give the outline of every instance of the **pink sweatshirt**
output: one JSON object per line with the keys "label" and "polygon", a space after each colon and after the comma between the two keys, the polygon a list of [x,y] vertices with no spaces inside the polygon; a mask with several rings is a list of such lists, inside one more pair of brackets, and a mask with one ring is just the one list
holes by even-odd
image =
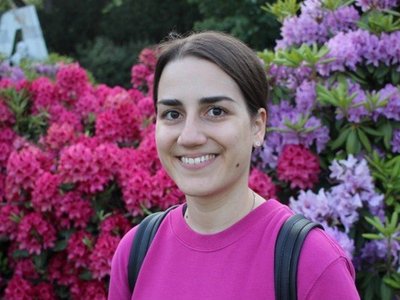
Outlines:
{"label": "pink sweatshirt", "polygon": [[[161,225],[145,259],[132,296],[129,291],[127,276],[127,269],[129,254],[136,227],[129,231],[121,241],[113,258],[109,294],[108,300],[138,299],[142,300],[179,299],[191,300],[220,299],[238,300],[275,299],[274,290],[274,247],[278,232],[283,223],[292,213],[289,208],[274,200],[269,200],[251,212],[241,220],[229,228],[217,234],[204,235],[194,232],[184,220],[181,206],[171,211]],[[335,299],[347,300],[360,299],[354,283],[354,269],[351,262],[337,244],[321,230],[317,229],[311,232],[304,243],[299,262],[298,283],[298,299],[331,300]]]}

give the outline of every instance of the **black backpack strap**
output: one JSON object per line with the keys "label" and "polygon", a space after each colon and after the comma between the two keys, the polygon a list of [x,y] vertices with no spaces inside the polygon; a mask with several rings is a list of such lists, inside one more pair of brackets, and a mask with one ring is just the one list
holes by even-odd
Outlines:
{"label": "black backpack strap", "polygon": [[161,223],[168,213],[178,205],[175,205],[163,212],[159,212],[151,214],[141,221],[135,234],[131,248],[128,265],[128,281],[131,294],[133,293],[134,287],[141,267],[148,250]]}
{"label": "black backpack strap", "polygon": [[280,230],[275,245],[275,268],[274,272],[275,288],[275,300],[297,300],[297,270],[301,249],[304,241],[307,235],[313,228],[318,227],[322,229],[324,228],[319,224],[312,222],[301,215],[297,214],[298,215],[291,216],[284,224]]}

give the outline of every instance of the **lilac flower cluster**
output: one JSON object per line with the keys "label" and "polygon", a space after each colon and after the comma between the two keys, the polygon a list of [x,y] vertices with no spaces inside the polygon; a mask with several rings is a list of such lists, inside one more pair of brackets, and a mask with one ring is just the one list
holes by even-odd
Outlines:
{"label": "lilac flower cluster", "polygon": [[298,16],[294,16],[284,20],[281,30],[282,39],[277,42],[277,49],[285,48],[296,45],[300,45],[304,43],[310,44],[315,43],[324,43],[331,37],[340,32],[345,32],[356,29],[356,25],[360,18],[359,14],[353,6],[345,6],[341,7],[336,10],[329,10],[323,7],[322,1],[318,0],[305,0],[301,9],[302,13]]}
{"label": "lilac flower cluster", "polygon": [[398,87],[394,86],[391,84],[387,84],[384,88],[379,91],[379,95],[380,101],[387,101],[386,105],[377,109],[375,115],[381,115],[388,119],[394,120],[396,121],[400,121],[400,91]]}
{"label": "lilac flower cluster", "polygon": [[296,90],[295,97],[296,107],[301,111],[306,111],[311,112],[316,104],[316,96],[317,98],[316,89],[316,85],[315,81],[312,81],[304,80],[301,84]]}
{"label": "lilac flower cluster", "polygon": [[[397,269],[400,268],[400,241],[395,239],[391,239],[390,244],[387,238],[380,240],[374,240],[367,242],[361,250],[361,259],[369,264],[373,264],[379,260],[385,260],[389,251],[392,258],[393,258],[392,262],[392,266]],[[394,237],[400,237],[400,233],[396,233]]]}
{"label": "lilac flower cluster", "polygon": [[398,0],[356,0],[356,5],[358,5],[364,11],[366,11],[372,9],[382,10],[389,9],[393,8],[400,4]]}
{"label": "lilac flower cluster", "polygon": [[320,65],[318,68],[320,75],[327,76],[332,72],[337,71],[345,71],[347,69],[354,71],[359,64],[363,63],[377,67],[381,62],[388,66],[392,65],[397,66],[400,61],[400,51],[398,47],[394,47],[393,45],[399,45],[400,41],[400,31],[396,31],[388,34],[383,34],[379,37],[365,30],[359,29],[358,30],[349,32],[341,32],[329,40],[326,44],[329,50],[329,52],[326,58],[332,58],[335,60],[329,63]]}
{"label": "lilac flower cluster", "polygon": [[304,65],[297,68],[295,68],[279,65],[271,65],[268,71],[268,75],[271,82],[275,82],[280,85],[285,86],[290,89],[296,89],[302,82],[306,80],[310,80],[312,73],[312,69],[308,66]]}
{"label": "lilac flower cluster", "polygon": [[[337,184],[327,191],[320,189],[317,195],[311,191],[301,191],[297,199],[290,198],[290,206],[296,213],[300,213],[311,220],[323,224],[325,228],[329,228],[328,232],[350,253],[354,250],[354,242],[348,238],[346,234],[359,219],[359,211],[361,207],[366,206],[372,214],[384,218],[383,202],[384,196],[375,192],[372,178],[366,160],[362,159],[357,159],[350,155],[346,160],[334,160],[329,168],[331,172],[330,176]],[[335,225],[342,224],[344,228],[345,232],[341,232]]]}
{"label": "lilac flower cluster", "polygon": [[56,74],[60,67],[58,64],[51,65],[49,64],[35,64],[33,67],[34,71],[39,74],[45,76],[52,78],[55,78]]}
{"label": "lilac flower cluster", "polygon": [[[349,80],[347,81],[348,87],[348,95],[355,95],[347,109],[342,108],[338,108],[336,112],[336,119],[339,120],[345,118],[349,121],[355,123],[360,123],[366,119],[371,119],[375,121],[380,117],[396,121],[400,121],[400,92],[399,88],[391,84],[388,84],[380,90],[376,91],[371,91],[372,95],[378,96],[378,103],[374,104],[379,107],[372,107],[372,110],[367,108],[367,101],[368,103],[367,95],[359,84]],[[307,93],[307,83],[305,83],[306,88],[305,91],[305,95],[302,94],[304,89],[299,88],[296,92],[296,101],[298,101],[303,109],[313,104],[313,98],[312,91]],[[298,97],[299,91],[300,93],[300,97]],[[310,103],[307,102],[308,99]]]}
{"label": "lilac flower cluster", "polygon": [[334,160],[330,167],[331,174],[330,177],[340,183],[333,187],[331,193],[335,213],[341,221],[347,232],[356,220],[358,220],[358,214],[357,209],[365,204],[373,215],[383,218],[384,214],[383,208],[384,204],[383,202],[384,196],[375,192],[373,179],[370,173],[366,159],[358,159],[349,154],[347,160]]}
{"label": "lilac flower cluster", "polygon": [[391,144],[392,146],[392,151],[395,153],[400,153],[400,129],[398,129],[393,132],[393,136]]}
{"label": "lilac flower cluster", "polygon": [[[262,169],[269,167],[275,168],[277,164],[277,154],[281,152],[284,146],[289,144],[296,145],[301,144],[309,148],[313,145],[315,145],[318,153],[322,152],[326,147],[329,140],[329,130],[326,126],[322,124],[321,120],[313,116],[309,116],[310,111],[305,111],[304,107],[311,108],[313,100],[307,98],[307,94],[312,93],[313,82],[310,86],[304,85],[299,89],[298,98],[299,107],[295,107],[287,101],[282,101],[277,105],[270,105],[269,112],[270,117],[268,127],[271,128],[271,132],[267,134],[267,137],[262,148],[256,151],[252,157],[255,162],[259,157],[261,161],[258,166]],[[301,129],[297,130],[293,128],[303,118],[308,118]]]}
{"label": "lilac flower cluster", "polygon": [[345,117],[348,121],[356,123],[360,123],[364,119],[369,117],[372,115],[365,106],[366,98],[366,94],[359,84],[348,80],[348,95],[353,95],[355,96],[352,100],[351,104],[347,110],[342,109],[338,109],[336,113],[336,119],[340,120]]}
{"label": "lilac flower cluster", "polygon": [[24,73],[20,67],[14,66],[10,66],[7,62],[3,61],[4,62],[0,62],[0,79],[4,78],[8,78],[10,81],[15,83],[25,79],[25,77]]}

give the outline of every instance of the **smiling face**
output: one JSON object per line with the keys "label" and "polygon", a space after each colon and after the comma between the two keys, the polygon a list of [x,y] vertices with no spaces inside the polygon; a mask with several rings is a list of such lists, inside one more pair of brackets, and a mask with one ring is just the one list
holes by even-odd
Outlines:
{"label": "smiling face", "polygon": [[181,190],[187,195],[198,197],[212,196],[221,193],[227,193],[231,190],[240,187],[247,188],[252,147],[258,141],[263,141],[266,114],[264,109],[260,109],[258,115],[250,118],[245,100],[238,86],[232,78],[211,62],[193,57],[188,56],[174,61],[167,64],[161,76],[158,88],[156,135],[157,151],[164,167]]}

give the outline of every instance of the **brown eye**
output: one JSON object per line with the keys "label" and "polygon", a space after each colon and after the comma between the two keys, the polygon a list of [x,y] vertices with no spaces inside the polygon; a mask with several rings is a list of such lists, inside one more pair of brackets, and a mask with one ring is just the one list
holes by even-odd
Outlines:
{"label": "brown eye", "polygon": [[176,111],[167,111],[164,115],[167,120],[174,120],[179,118],[180,117],[180,113]]}
{"label": "brown eye", "polygon": [[225,112],[222,108],[218,107],[213,107],[206,113],[210,116],[215,117],[219,117],[224,115],[225,113]]}

